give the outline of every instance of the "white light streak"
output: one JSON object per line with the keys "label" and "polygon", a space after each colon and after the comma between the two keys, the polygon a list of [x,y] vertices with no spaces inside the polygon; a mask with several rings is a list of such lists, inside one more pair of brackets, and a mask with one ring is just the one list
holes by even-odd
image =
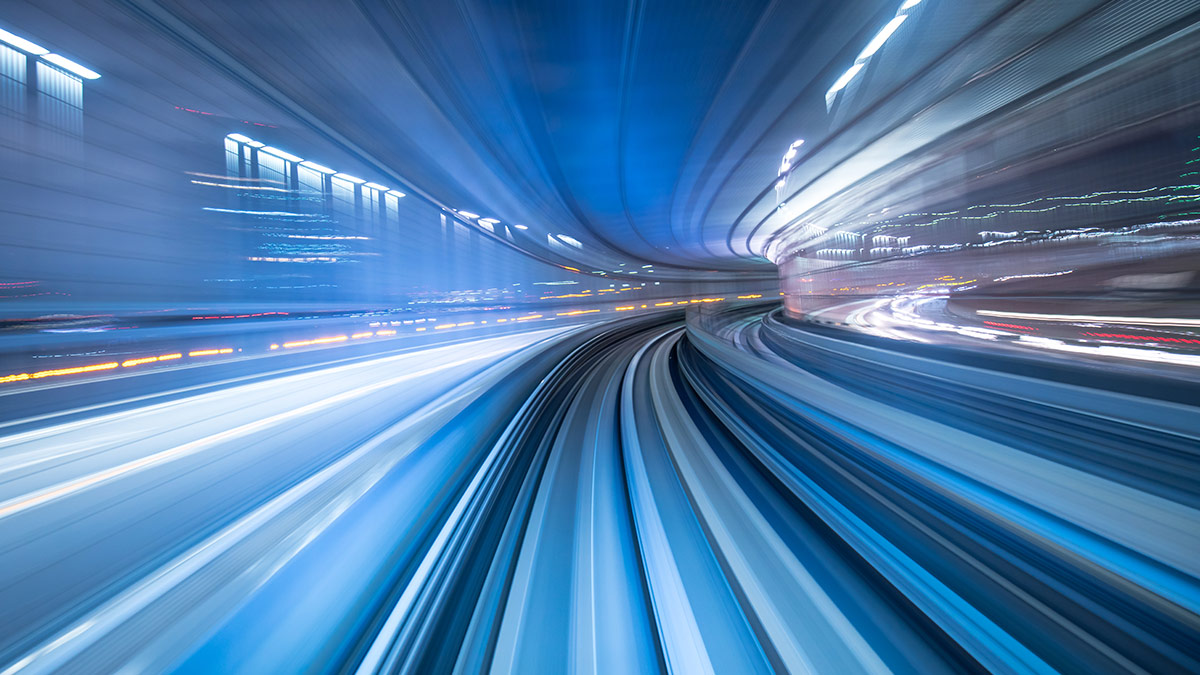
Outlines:
{"label": "white light streak", "polygon": [[299,163],[304,162],[303,158],[293,155],[287,152],[271,146],[264,146],[259,149],[262,151],[290,162]]}
{"label": "white light streak", "polygon": [[895,17],[885,25],[867,45],[857,58],[857,61],[865,61],[875,54],[908,17],[908,15],[901,15]]}
{"label": "white light streak", "polygon": [[337,173],[337,171],[311,161],[300,161],[300,165],[317,172],[328,175],[332,175]]}
{"label": "white light streak", "polygon": [[827,98],[835,94],[847,86],[851,80],[855,77],[865,64],[860,62],[853,65],[840,77],[835,82],[827,93]]}
{"label": "white light streak", "polygon": [[0,28],[0,40],[10,45],[28,53],[36,55],[45,55],[49,53],[48,50],[26,39],[4,30]]}
{"label": "white light streak", "polygon": [[86,67],[58,54],[49,53],[42,55],[41,58],[57,66],[85,79],[93,80],[99,78],[100,74]]}
{"label": "white light streak", "polygon": [[989,310],[977,310],[976,314],[988,316],[1027,319],[1060,322],[1093,323],[1103,323],[1141,325],[1200,327],[1200,319],[1108,316],[1096,315],[1070,315],[1012,312],[1005,312]]}

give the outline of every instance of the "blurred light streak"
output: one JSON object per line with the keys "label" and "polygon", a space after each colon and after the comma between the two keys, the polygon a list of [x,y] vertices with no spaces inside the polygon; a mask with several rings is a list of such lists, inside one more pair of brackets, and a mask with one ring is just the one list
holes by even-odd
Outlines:
{"label": "blurred light streak", "polygon": [[218,355],[223,354],[228,354],[233,352],[233,348],[214,348],[210,349],[196,350],[188,352],[189,357]]}
{"label": "blurred light streak", "polygon": [[996,311],[997,310],[977,310],[977,314],[1005,318],[1014,318],[1058,322],[1081,323],[1103,323],[1141,325],[1168,326],[1200,327],[1200,319],[1145,317],[1113,316],[1095,315],[1075,315]]}
{"label": "blurred light streak", "polygon": [[100,78],[100,74],[72,60],[57,54],[52,53],[48,53],[41,56],[42,59],[85,79],[92,80]]}
{"label": "blurred light streak", "polygon": [[49,54],[48,50],[24,38],[2,29],[0,29],[0,40],[21,50],[30,54],[41,56]]}
{"label": "blurred light streak", "polygon": [[865,61],[875,54],[908,17],[908,15],[899,15],[890,20],[876,35],[867,45],[857,57],[857,61]]}
{"label": "blurred light streak", "polygon": [[283,343],[283,348],[292,348],[334,343],[343,342],[348,340],[348,336],[344,335],[335,336],[312,339],[308,340],[292,341]]}
{"label": "blurred light streak", "polygon": [[264,146],[258,150],[264,152],[293,163],[300,163],[304,161],[302,158],[277,148],[270,146]]}

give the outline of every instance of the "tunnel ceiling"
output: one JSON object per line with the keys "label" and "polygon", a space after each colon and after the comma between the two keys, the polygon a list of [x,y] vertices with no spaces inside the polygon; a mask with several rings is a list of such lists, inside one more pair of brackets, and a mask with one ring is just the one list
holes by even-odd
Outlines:
{"label": "tunnel ceiling", "polygon": [[306,6],[304,13],[285,0],[249,3],[128,0],[129,11],[242,74],[248,86],[266,89],[307,122],[318,120],[408,184],[446,206],[574,238],[584,245],[572,255],[580,264],[601,267],[621,262],[775,274],[760,254],[728,241],[734,218],[775,181],[780,158],[793,140],[827,126],[823,87],[897,3],[862,0],[842,3],[742,1],[672,3],[480,2],[428,3],[362,2],[346,5]]}
{"label": "tunnel ceiling", "polygon": [[[1137,3],[983,1],[964,5],[936,0],[851,0],[836,3],[708,0],[701,2],[576,2],[546,1],[371,2],[308,4],[301,13],[289,0],[194,2],[182,0],[120,0],[127,10],[229,70],[291,115],[288,124],[319,129],[406,185],[443,206],[528,227],[561,260],[594,270],[654,263],[688,275],[724,272],[774,274],[781,233],[809,223],[829,227],[867,217],[889,184],[912,177],[906,162],[960,140],[964,131],[1037,94],[1062,73],[1102,59],[1156,28],[1142,25],[1076,51],[1078,65],[1060,57],[1054,66],[1032,62],[1035,55],[1073,49],[1072,27],[1093,30],[1095,21],[1121,22],[1113,13]],[[1188,12],[1187,3],[1166,2],[1157,15],[1164,25]],[[783,155],[800,139],[798,147],[779,185]],[[958,104],[955,92],[970,94],[972,106]]]}

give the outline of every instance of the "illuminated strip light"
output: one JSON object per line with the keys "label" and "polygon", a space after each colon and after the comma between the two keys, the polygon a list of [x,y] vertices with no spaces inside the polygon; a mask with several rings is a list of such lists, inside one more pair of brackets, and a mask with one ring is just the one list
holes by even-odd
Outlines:
{"label": "illuminated strip light", "polygon": [[577,310],[566,312],[561,313],[557,313],[557,316],[573,316],[587,314],[601,311],[598,309],[593,309],[591,310]]}
{"label": "illuminated strip light", "polygon": [[310,240],[370,240],[370,237],[363,236],[343,235],[309,235],[288,234],[282,235],[284,238]]}
{"label": "illuminated strip light", "polygon": [[447,329],[452,328],[456,326],[456,324],[441,324],[437,326],[436,325],[435,330]]}
{"label": "illuminated strip light", "polygon": [[48,50],[26,39],[4,30],[0,28],[0,40],[8,44],[28,53],[39,56],[49,54]]}
{"label": "illuminated strip light", "polygon": [[342,180],[357,184],[363,184],[367,182],[363,179],[361,179],[348,174],[342,173],[335,173],[334,177]]}
{"label": "illuminated strip light", "polygon": [[118,368],[120,364],[116,362],[105,363],[78,367],[38,371],[31,374],[27,373],[14,374],[0,377],[0,383],[4,383],[34,379],[39,379],[50,377],[85,373],[108,370]]}
{"label": "illuminated strip light", "polygon": [[337,171],[311,161],[306,160],[299,163],[300,165],[317,172],[328,175],[333,175],[338,173]]}
{"label": "illuminated strip light", "polygon": [[38,379],[49,377],[75,374],[93,372],[114,369],[118,367],[118,362],[109,362],[95,365],[40,371],[31,374],[31,378]]}
{"label": "illuminated strip light", "polygon": [[1072,273],[1075,271],[1073,270],[1066,270],[1057,272],[1034,274],[1027,274],[1003,276],[993,279],[993,282],[1001,282],[1015,279],[1032,278],[1040,278],[1060,276]]}
{"label": "illuminated strip light", "polygon": [[277,148],[270,146],[265,146],[260,149],[260,151],[294,163],[300,163],[304,161],[304,159]]}
{"label": "illuminated strip light", "polygon": [[230,209],[214,207],[202,207],[202,210],[219,213],[226,213],[246,215],[284,217],[313,218],[320,217],[321,214],[311,214],[275,211],[262,211],[248,210]]}
{"label": "illuminated strip light", "polygon": [[868,43],[856,58],[855,63],[842,74],[834,83],[827,92],[825,96],[827,106],[831,106],[838,93],[846,87],[859,73],[868,61],[886,42],[908,18],[909,14],[902,13],[919,4],[922,0],[906,0],[901,6],[896,16],[891,19]]}
{"label": "illuminated strip light", "polygon": [[290,193],[293,191],[288,189],[265,186],[254,186],[246,185],[226,184],[203,181],[195,180],[190,180],[192,184],[225,188],[248,190],[270,191],[286,193]]}
{"label": "illuminated strip light", "polygon": [[348,340],[348,336],[343,335],[299,341],[285,342],[282,347],[289,349],[292,348],[341,342]]}
{"label": "illuminated strip light", "polygon": [[976,314],[988,316],[1062,322],[1091,323],[1113,323],[1137,325],[1172,326],[1200,327],[1200,319],[1137,317],[1105,316],[1093,315],[1067,315],[1012,312],[1004,312],[989,310],[977,310]]}
{"label": "illuminated strip light", "polygon": [[516,321],[524,321],[536,319],[544,317],[540,314],[536,314],[517,318]]}
{"label": "illuminated strip light", "polygon": [[1147,341],[1192,344],[1200,344],[1200,340],[1196,339],[1166,337],[1160,336],[1143,336],[1122,334],[1083,332],[1082,335],[1091,337],[1112,338]]}
{"label": "illuminated strip light", "polygon": [[203,177],[233,181],[260,183],[271,183],[281,185],[285,184],[281,181],[272,180],[264,178],[259,178],[241,177],[199,172],[193,172],[189,171],[185,174]]}
{"label": "illuminated strip light", "polygon": [[492,225],[500,223],[499,219],[491,218],[480,218],[479,221],[481,223],[491,224]]}
{"label": "illuminated strip light", "polygon": [[655,303],[654,307],[670,306],[676,304],[672,301],[667,301],[669,302]]}
{"label": "illuminated strip light", "polygon": [[302,263],[321,262],[336,263],[340,261],[340,258],[324,256],[287,258],[285,257],[263,257],[253,256],[247,258],[248,261],[263,262],[281,262]]}
{"label": "illuminated strip light", "polygon": [[763,297],[761,294],[750,294],[748,295],[740,295],[736,297],[739,299],[755,299]]}
{"label": "illuminated strip light", "polygon": [[1034,327],[1021,325],[989,321],[983,321],[982,323],[989,326],[1022,330],[1036,331],[1040,329]]}
{"label": "illuminated strip light", "polygon": [[397,198],[402,198],[406,197],[406,193],[401,192],[397,190],[388,190],[388,194],[395,196]]}
{"label": "illuminated strip light", "polygon": [[633,306],[624,306],[622,307],[616,307],[614,311],[626,311],[635,309],[635,307]]}
{"label": "illuminated strip light", "polygon": [[357,333],[351,335],[351,339],[360,339],[372,337],[374,333],[370,331],[365,332]]}
{"label": "illuminated strip light", "polygon": [[124,361],[121,365],[123,367],[132,367],[149,363],[165,361],[178,359],[183,357],[181,353],[174,353],[157,356],[137,358]]}
{"label": "illuminated strip light", "polygon": [[895,17],[877,33],[858,56],[855,62],[864,62],[876,53],[883,45],[908,17],[908,15],[900,15]]}
{"label": "illuminated strip light", "polygon": [[480,216],[477,214],[470,212],[462,211],[458,211],[458,214],[466,218],[471,219],[478,219]]}
{"label": "illuminated strip light", "polygon": [[380,330],[375,332],[375,336],[389,336],[394,335],[398,332],[396,330],[392,330]]}
{"label": "illuminated strip light", "polygon": [[227,135],[228,139],[251,146],[252,147],[261,149],[266,147],[264,143],[259,142],[239,133],[232,133]]}
{"label": "illuminated strip light", "polygon": [[100,78],[100,74],[86,67],[60,55],[52,53],[42,54],[41,58],[59,67],[85,79],[92,80]]}
{"label": "illuminated strip light", "polygon": [[377,183],[371,182],[366,182],[365,187],[382,192],[387,192],[391,189],[388,187]]}
{"label": "illuminated strip light", "polygon": [[207,356],[225,354],[229,354],[233,352],[233,348],[221,348],[217,349],[194,350],[188,353],[188,357]]}
{"label": "illuminated strip light", "polygon": [[848,85],[851,80],[855,77],[865,64],[860,62],[853,65],[840,77],[835,82],[831,88],[827,91],[826,96],[827,103],[831,101],[834,96]]}

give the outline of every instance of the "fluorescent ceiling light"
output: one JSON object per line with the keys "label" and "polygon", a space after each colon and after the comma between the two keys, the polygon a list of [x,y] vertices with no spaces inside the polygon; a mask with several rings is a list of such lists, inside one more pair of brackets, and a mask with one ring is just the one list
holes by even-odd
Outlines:
{"label": "fluorescent ceiling light", "polygon": [[331,175],[337,173],[336,170],[331,169],[317,163],[305,160],[301,162],[300,165],[323,174]]}
{"label": "fluorescent ceiling light", "polygon": [[0,29],[0,40],[21,50],[34,55],[44,55],[49,53],[48,50],[30,41],[2,29]]}
{"label": "fluorescent ceiling light", "polygon": [[287,152],[270,146],[264,146],[260,149],[262,151],[288,161],[299,163],[304,161],[303,158],[298,157]]}
{"label": "fluorescent ceiling light", "polygon": [[860,62],[850,67],[833,85],[827,93],[827,97],[840,91],[855,77],[862,68],[864,64]]}
{"label": "fluorescent ceiling light", "polygon": [[469,219],[476,219],[481,217],[477,214],[465,211],[458,211],[459,215]]}
{"label": "fluorescent ceiling light", "polygon": [[365,186],[372,189],[384,192],[387,192],[390,188],[377,183],[371,182],[366,182]]}
{"label": "fluorescent ceiling light", "polygon": [[524,230],[529,230],[528,226],[524,225],[517,224],[513,226],[517,229]]}
{"label": "fluorescent ceiling light", "polygon": [[57,54],[50,53],[42,55],[43,59],[53,64],[85,79],[93,80],[99,78],[100,74],[88,68]]}
{"label": "fluorescent ceiling light", "polygon": [[867,45],[857,58],[858,61],[864,61],[876,53],[890,37],[908,17],[908,15],[900,15],[895,17],[887,24],[884,27]]}
{"label": "fluorescent ceiling light", "polygon": [[342,173],[338,173],[333,177],[357,184],[362,184],[366,182],[365,180],[346,174]]}
{"label": "fluorescent ceiling light", "polygon": [[267,147],[262,143],[254,140],[241,134],[235,133],[226,135],[228,139],[241,143],[242,143],[255,148],[262,148]]}

